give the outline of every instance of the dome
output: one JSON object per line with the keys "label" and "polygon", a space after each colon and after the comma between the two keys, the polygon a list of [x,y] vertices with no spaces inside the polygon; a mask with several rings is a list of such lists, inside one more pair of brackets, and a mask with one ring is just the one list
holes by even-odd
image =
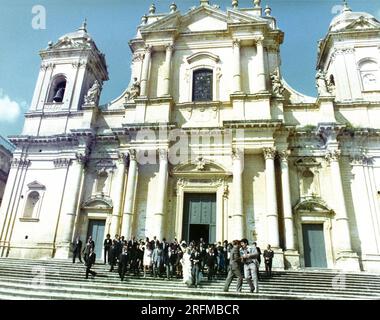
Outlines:
{"label": "dome", "polygon": [[372,15],[368,13],[364,12],[354,12],[349,8],[347,4],[345,4],[343,11],[339,15],[335,16],[330,24],[330,26],[329,31],[334,32],[342,31],[343,30],[352,23],[356,21],[361,18],[363,18],[366,20],[372,21],[380,26],[380,22]]}
{"label": "dome", "polygon": [[80,42],[84,43],[89,42],[93,42],[91,36],[88,34],[87,29],[87,25],[86,20],[79,29],[73,32],[65,34],[59,38],[60,41],[65,39],[69,39],[74,41],[75,42],[80,43]]}

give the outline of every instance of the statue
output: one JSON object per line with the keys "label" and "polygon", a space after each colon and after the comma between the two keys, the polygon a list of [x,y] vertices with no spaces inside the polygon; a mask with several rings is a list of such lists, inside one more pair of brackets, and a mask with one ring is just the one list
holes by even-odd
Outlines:
{"label": "statue", "polygon": [[272,73],[270,77],[272,82],[273,93],[277,96],[282,96],[283,93],[285,89],[280,78],[278,70],[276,70],[276,71]]}
{"label": "statue", "polygon": [[327,83],[327,88],[328,92],[334,95],[335,95],[335,80],[333,75],[331,74],[329,78],[328,85]]}
{"label": "statue", "polygon": [[94,83],[92,86],[88,91],[86,96],[85,97],[85,104],[96,104],[98,101],[100,95],[101,87],[98,81],[96,79]]}
{"label": "statue", "polygon": [[316,75],[316,86],[318,90],[318,94],[321,96],[326,96],[330,95],[330,91],[329,93],[326,77],[326,74],[320,69],[319,69]]}
{"label": "statue", "polygon": [[127,101],[133,100],[134,99],[140,95],[140,83],[135,76],[133,83],[127,91]]}

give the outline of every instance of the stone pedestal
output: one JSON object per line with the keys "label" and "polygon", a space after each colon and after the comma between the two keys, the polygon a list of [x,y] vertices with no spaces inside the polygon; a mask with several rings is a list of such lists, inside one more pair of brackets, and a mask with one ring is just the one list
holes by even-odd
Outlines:
{"label": "stone pedestal", "polygon": [[272,248],[274,255],[272,263],[272,270],[276,271],[284,270],[284,253],[282,249],[274,248]]}
{"label": "stone pedestal", "polygon": [[364,271],[370,272],[374,272],[379,273],[380,267],[380,255],[378,254],[363,254],[362,257],[362,262]]}
{"label": "stone pedestal", "polygon": [[351,251],[349,252],[338,252],[336,259],[335,268],[338,269],[345,271],[360,271],[360,267],[358,255]]}
{"label": "stone pedestal", "polygon": [[286,250],[284,253],[284,265],[285,269],[297,270],[300,269],[300,256],[298,251],[296,250]]}

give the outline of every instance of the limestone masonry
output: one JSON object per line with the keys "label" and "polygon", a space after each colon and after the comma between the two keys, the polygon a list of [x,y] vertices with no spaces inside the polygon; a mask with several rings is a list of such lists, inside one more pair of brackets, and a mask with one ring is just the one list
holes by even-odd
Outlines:
{"label": "limestone masonry", "polygon": [[325,38],[318,43],[316,69],[317,98],[305,96],[291,88],[282,77],[280,51],[284,38],[269,7],[263,8],[260,0],[255,0],[250,8],[241,8],[237,0],[232,1],[230,9],[223,11],[209,1],[194,1],[195,7],[180,11],[173,2],[167,13],[157,13],[153,4],[142,18],[135,37],[129,43],[133,54],[130,86],[117,98],[103,106],[98,103],[103,83],[108,80],[107,61],[88,32],[86,22],[76,31],[63,36],[40,52],[42,62],[30,109],[25,115],[25,124],[21,135],[9,137],[15,148],[0,212],[0,256],[32,258],[69,258],[70,244],[78,234],[83,240],[92,234],[100,259],[103,238],[108,233],[140,238],[155,236],[159,239],[198,240],[201,236],[209,242],[247,238],[264,248],[270,243],[275,250],[274,269],[323,268],[380,272],[380,22],[368,13],[352,11],[348,5],[331,22]]}

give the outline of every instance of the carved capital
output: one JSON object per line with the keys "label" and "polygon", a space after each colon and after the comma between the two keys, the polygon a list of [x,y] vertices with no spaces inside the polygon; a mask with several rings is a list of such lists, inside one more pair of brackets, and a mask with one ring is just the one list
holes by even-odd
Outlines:
{"label": "carved capital", "polygon": [[136,149],[132,149],[128,150],[128,152],[130,160],[136,161],[137,157],[137,154]]}
{"label": "carved capital", "polygon": [[265,160],[271,159],[274,160],[276,153],[276,149],[274,148],[263,148],[263,152]]}
{"label": "carved capital", "polygon": [[128,156],[127,155],[127,154],[120,152],[118,154],[117,164],[121,165],[126,164]]}
{"label": "carved capital", "polygon": [[236,149],[232,151],[232,155],[231,155],[233,160],[235,161],[236,160],[242,160],[244,157],[244,151],[240,149]]}
{"label": "carved capital", "polygon": [[145,48],[145,53],[147,54],[151,54],[153,50],[153,46],[151,45],[146,45]]}
{"label": "carved capital", "polygon": [[289,150],[285,150],[278,152],[278,155],[281,161],[286,162],[287,162],[289,157],[291,153],[291,151]]}
{"label": "carved capital", "polygon": [[262,46],[264,41],[264,37],[262,36],[258,36],[254,38],[254,40],[257,46]]}
{"label": "carved capital", "polygon": [[74,69],[78,69],[82,67],[86,67],[87,65],[85,61],[81,60],[82,61],[73,62],[72,65]]}
{"label": "carved capital", "polygon": [[133,55],[132,62],[138,62],[143,61],[144,55],[143,53],[136,53]]}
{"label": "carved capital", "polygon": [[76,153],[76,161],[80,164],[85,165],[88,160],[88,158],[86,154],[82,153]]}
{"label": "carved capital", "polygon": [[168,150],[166,149],[162,149],[162,148],[158,150],[159,157],[160,161],[166,161],[168,157]]}
{"label": "carved capital", "polygon": [[173,43],[167,43],[165,46],[165,48],[167,52],[171,52],[174,51],[175,47]]}
{"label": "carved capital", "polygon": [[233,42],[233,47],[236,48],[240,48],[241,44],[241,40],[239,39],[234,39]]}
{"label": "carved capital", "polygon": [[53,161],[55,169],[56,168],[64,168],[70,166],[71,162],[71,160],[67,158],[63,158],[59,159],[54,159]]}
{"label": "carved capital", "polygon": [[341,151],[339,150],[331,150],[326,153],[325,158],[328,162],[332,162],[332,161],[336,162],[339,161],[341,155]]}
{"label": "carved capital", "polygon": [[31,163],[31,161],[27,159],[19,159],[15,158],[11,160],[11,167],[14,168],[21,167],[19,168],[29,167]]}

